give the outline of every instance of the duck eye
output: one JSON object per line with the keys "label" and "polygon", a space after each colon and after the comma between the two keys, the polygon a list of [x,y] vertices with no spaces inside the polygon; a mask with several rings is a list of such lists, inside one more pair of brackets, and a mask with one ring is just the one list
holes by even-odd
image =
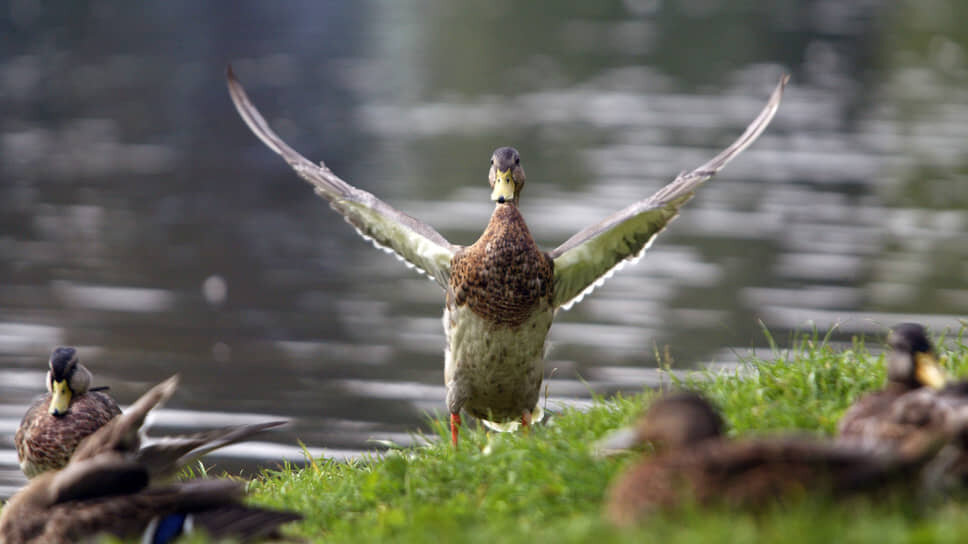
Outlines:
{"label": "duck eye", "polygon": [[515,157],[515,165],[519,165],[520,163],[520,157]]}

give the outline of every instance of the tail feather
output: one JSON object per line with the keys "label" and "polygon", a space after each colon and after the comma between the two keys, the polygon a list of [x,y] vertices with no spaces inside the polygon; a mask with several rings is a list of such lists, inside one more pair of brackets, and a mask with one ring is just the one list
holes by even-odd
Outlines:
{"label": "tail feather", "polygon": [[147,492],[168,498],[164,501],[169,505],[164,509],[167,513],[153,519],[143,534],[143,542],[169,542],[186,533],[201,529],[214,538],[220,539],[229,538],[245,542],[256,539],[278,538],[280,525],[303,519],[302,515],[294,512],[269,509],[241,504],[245,491],[244,482],[227,479],[206,479],[179,483]]}
{"label": "tail feather", "polygon": [[200,529],[217,539],[228,538],[242,542],[280,537],[279,526],[289,522],[301,520],[302,516],[296,512],[280,511],[254,506],[248,506],[241,503],[245,487],[243,482],[226,479],[213,479],[184,482],[149,491],[148,494],[166,498],[158,502],[168,504],[160,510],[166,512],[155,518],[148,524],[142,536],[142,542],[159,543],[173,542],[182,535]]}
{"label": "tail feather", "polygon": [[182,436],[166,437],[143,447],[137,452],[137,460],[148,469],[153,481],[172,477],[184,466],[208,453],[223,447],[246,440],[258,432],[289,423],[285,420],[236,426]]}
{"label": "tail feather", "polygon": [[195,527],[203,529],[215,538],[225,538],[229,537],[244,541],[256,539],[276,538],[280,536],[279,529],[282,524],[302,520],[303,516],[295,512],[272,510],[254,506],[248,506],[240,504],[227,505],[197,513],[194,517]]}
{"label": "tail feather", "polygon": [[148,413],[168,400],[174,393],[178,384],[178,376],[174,375],[151,389],[143,395],[121,415],[113,419],[82,441],[72,456],[72,460],[81,460],[91,458],[99,454],[112,451],[125,452],[136,452],[141,444],[140,432]]}

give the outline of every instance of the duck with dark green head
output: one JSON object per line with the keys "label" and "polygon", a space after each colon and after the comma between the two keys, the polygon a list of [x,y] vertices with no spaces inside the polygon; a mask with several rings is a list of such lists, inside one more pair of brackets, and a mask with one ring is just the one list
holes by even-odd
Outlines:
{"label": "duck with dark green head", "polygon": [[512,147],[501,147],[492,154],[488,177],[494,209],[484,233],[474,244],[464,247],[450,243],[432,227],[339,178],[323,164],[315,164],[299,154],[274,133],[229,69],[228,90],[239,114],[260,140],[280,156],[365,238],[432,277],[446,293],[443,323],[446,335],[444,375],[453,444],[457,445],[462,409],[496,430],[509,430],[541,418],[537,401],[543,376],[546,339],[556,311],[573,306],[625,263],[637,261],[703,182],[713,176],[761,135],[777,111],[787,77],[783,78],[764,107],[739,138],[707,163],[684,173],[650,197],[638,201],[576,234],[552,251],[542,251],[535,242],[519,209],[525,176],[520,154]]}
{"label": "duck with dark green head", "polygon": [[59,347],[52,352],[45,380],[48,393],[35,401],[27,411],[15,435],[15,442],[21,468],[27,477],[31,478],[45,471],[64,467],[81,441],[121,413],[119,406],[102,388],[91,388],[92,374],[79,360],[76,349],[69,347]]}

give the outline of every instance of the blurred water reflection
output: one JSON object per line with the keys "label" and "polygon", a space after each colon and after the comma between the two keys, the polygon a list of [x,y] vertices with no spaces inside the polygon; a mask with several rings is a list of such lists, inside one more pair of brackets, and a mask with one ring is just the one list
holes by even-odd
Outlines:
{"label": "blurred water reflection", "polygon": [[46,356],[55,345],[75,345],[97,376],[124,404],[170,373],[181,372],[183,387],[156,422],[160,432],[222,424],[238,417],[291,417],[293,425],[218,459],[232,470],[302,458],[299,439],[315,454],[342,456],[379,446],[369,439],[409,443],[430,412],[443,411],[441,295],[437,287],[365,244],[242,125],[226,96],[221,70],[229,60],[281,135],[310,158],[324,159],[338,174],[434,225],[454,243],[471,243],[488,219],[485,159],[497,145],[519,147],[530,175],[522,206],[536,239],[547,248],[707,159],[738,134],[785,70],[794,75],[780,112],[760,141],[704,188],[639,265],[628,267],[555,323],[549,360],[551,402],[580,405],[592,394],[659,384],[655,353],[668,351],[678,367],[729,366],[743,350],[765,346],[759,319],[783,342],[791,330],[840,324],[841,339],[853,333],[879,334],[894,321],[918,319],[938,330],[957,327],[968,310],[968,96],[963,5],[954,0],[885,6],[830,0],[787,2],[489,2],[486,8],[456,7],[447,2],[325,2],[206,4],[178,1],[146,6],[92,0],[56,7],[15,0],[0,4],[0,273],[0,497],[20,484],[11,435],[31,397],[41,391]]}

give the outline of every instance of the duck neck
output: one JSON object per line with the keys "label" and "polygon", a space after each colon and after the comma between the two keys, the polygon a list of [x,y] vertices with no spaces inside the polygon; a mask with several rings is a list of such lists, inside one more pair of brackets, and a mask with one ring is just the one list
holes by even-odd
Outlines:
{"label": "duck neck", "polygon": [[506,224],[510,221],[516,222],[520,221],[524,221],[514,201],[502,203],[497,203],[491,217],[489,226],[496,226],[500,224]]}

